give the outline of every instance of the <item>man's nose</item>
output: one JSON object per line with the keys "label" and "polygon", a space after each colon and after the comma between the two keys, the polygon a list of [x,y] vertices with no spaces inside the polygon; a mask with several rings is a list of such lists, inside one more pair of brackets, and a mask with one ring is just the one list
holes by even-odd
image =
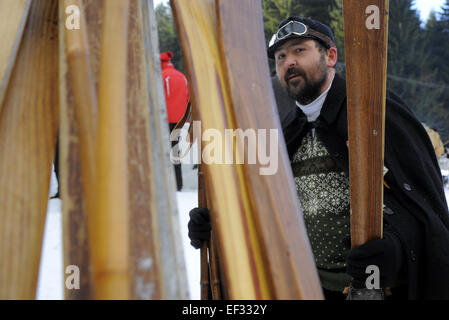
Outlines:
{"label": "man's nose", "polygon": [[285,66],[288,68],[293,67],[291,66],[296,66],[297,64],[297,62],[293,55],[287,55],[285,61]]}

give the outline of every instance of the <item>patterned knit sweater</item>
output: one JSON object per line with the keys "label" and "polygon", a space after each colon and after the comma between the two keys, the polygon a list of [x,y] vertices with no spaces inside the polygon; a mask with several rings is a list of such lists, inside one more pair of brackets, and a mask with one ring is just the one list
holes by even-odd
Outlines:
{"label": "patterned knit sweater", "polygon": [[345,273],[345,258],[348,249],[344,245],[342,240],[350,235],[350,219],[349,210],[350,206],[349,181],[347,174],[338,168],[325,147],[314,133],[314,129],[307,133],[302,142],[292,161],[292,167],[298,195],[303,212],[305,224],[323,287],[329,290],[340,290],[349,285],[351,278]]}

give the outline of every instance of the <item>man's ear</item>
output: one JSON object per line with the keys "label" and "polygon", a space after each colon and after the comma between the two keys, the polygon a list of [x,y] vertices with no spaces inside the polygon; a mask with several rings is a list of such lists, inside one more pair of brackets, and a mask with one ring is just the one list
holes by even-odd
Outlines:
{"label": "man's ear", "polygon": [[338,53],[337,48],[333,47],[331,47],[327,52],[327,63],[328,67],[332,67],[331,68],[335,67],[336,64],[338,60]]}

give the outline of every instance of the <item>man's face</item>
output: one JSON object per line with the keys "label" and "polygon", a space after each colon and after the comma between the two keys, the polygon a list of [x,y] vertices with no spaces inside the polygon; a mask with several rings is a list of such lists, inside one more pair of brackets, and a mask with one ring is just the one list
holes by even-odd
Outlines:
{"label": "man's face", "polygon": [[314,101],[324,90],[323,86],[326,82],[328,75],[328,68],[326,60],[326,52],[321,52],[314,40],[297,38],[286,42],[275,52],[276,69],[278,78],[283,86],[287,89],[290,97],[296,100],[304,106]]}

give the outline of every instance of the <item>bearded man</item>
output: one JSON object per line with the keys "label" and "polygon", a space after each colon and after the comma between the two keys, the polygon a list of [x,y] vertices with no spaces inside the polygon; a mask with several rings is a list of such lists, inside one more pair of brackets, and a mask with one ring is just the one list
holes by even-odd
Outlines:
{"label": "bearded man", "polygon": [[[323,289],[326,299],[345,299],[344,288],[351,286],[363,290],[368,275],[366,271],[368,266],[375,265],[380,269],[380,287],[391,288],[391,299],[449,299],[449,217],[440,170],[429,138],[424,128],[402,99],[391,92],[387,92],[386,107],[385,158],[384,219],[384,235],[382,239],[371,241],[356,248],[350,249],[350,206],[348,136],[346,93],[346,81],[334,71],[339,56],[331,29],[323,23],[310,19],[293,16],[281,22],[269,45],[268,57],[275,60],[277,78],[296,104],[281,121],[307,231]],[[208,212],[203,209],[193,209],[189,226],[189,235],[194,246],[199,246],[202,239],[208,237]]]}

